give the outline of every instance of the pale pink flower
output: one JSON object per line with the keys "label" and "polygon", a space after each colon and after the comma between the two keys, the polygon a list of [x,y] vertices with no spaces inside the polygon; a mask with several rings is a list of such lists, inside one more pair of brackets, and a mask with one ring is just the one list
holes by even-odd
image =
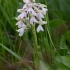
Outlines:
{"label": "pale pink flower", "polygon": [[43,27],[40,25],[37,27],[37,32],[44,31]]}
{"label": "pale pink flower", "polygon": [[24,29],[22,28],[18,29],[17,32],[19,32],[19,36],[22,36],[24,33]]}
{"label": "pale pink flower", "polygon": [[40,20],[42,21],[42,17],[43,18],[45,17],[41,14],[43,13],[37,13],[37,16],[36,17]]}
{"label": "pale pink flower", "polygon": [[23,23],[22,21],[19,21],[15,24],[18,25],[18,28],[21,28]]}
{"label": "pale pink flower", "polygon": [[42,8],[42,14],[45,15],[47,13],[45,12],[49,10],[45,8]]}
{"label": "pale pink flower", "polygon": [[34,16],[32,18],[31,16],[30,23],[31,24],[33,25],[34,22],[37,23],[37,21]]}
{"label": "pale pink flower", "polygon": [[21,13],[18,17],[20,19],[24,19],[22,18],[26,17],[27,13],[25,12]]}

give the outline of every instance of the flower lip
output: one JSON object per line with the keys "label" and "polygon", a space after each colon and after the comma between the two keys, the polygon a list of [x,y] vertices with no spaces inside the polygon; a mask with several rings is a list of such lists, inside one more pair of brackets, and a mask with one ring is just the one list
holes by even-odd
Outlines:
{"label": "flower lip", "polygon": [[22,20],[25,16],[26,18],[27,13],[26,12],[22,12],[16,19],[17,20]]}
{"label": "flower lip", "polygon": [[15,24],[18,25],[18,28],[21,28],[23,23],[22,21],[19,21]]}
{"label": "flower lip", "polygon": [[44,31],[43,27],[40,25],[37,27],[37,32]]}
{"label": "flower lip", "polygon": [[30,23],[31,24],[33,25],[33,22],[36,22],[37,24],[37,21],[34,16],[32,18],[31,16]]}
{"label": "flower lip", "polygon": [[39,19],[41,22],[43,17],[44,18],[45,17],[41,14],[43,13],[37,13],[37,17],[36,15],[37,19]]}
{"label": "flower lip", "polygon": [[18,29],[17,32],[19,32],[19,36],[22,36],[24,33],[24,29],[22,28]]}

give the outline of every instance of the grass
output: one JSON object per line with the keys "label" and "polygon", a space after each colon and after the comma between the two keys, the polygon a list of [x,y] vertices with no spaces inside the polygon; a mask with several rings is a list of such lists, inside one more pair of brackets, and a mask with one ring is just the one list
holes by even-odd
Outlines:
{"label": "grass", "polygon": [[[68,56],[70,55],[69,53],[70,53],[70,24],[69,25],[70,21],[70,15],[69,17],[70,11],[69,7],[70,5],[70,1],[65,0],[64,2],[64,0],[60,1],[61,0],[56,1],[52,0],[49,0],[45,1],[47,0],[40,1],[42,0],[37,0],[37,2],[40,2],[46,5],[47,5],[48,9],[48,13],[46,15],[44,20],[46,20],[48,24],[43,26],[45,30],[43,31],[45,32],[36,33],[37,35],[38,47],[36,48],[34,48],[33,44],[33,40],[32,35],[30,31],[26,32],[25,33],[21,38],[19,37],[17,32],[16,31],[17,28],[15,24],[16,24],[15,16],[16,17],[18,15],[17,10],[18,8],[22,7],[23,3],[22,4],[22,0],[0,0],[0,69],[5,70],[15,70],[13,69],[17,68],[17,70],[36,70],[34,66],[36,65],[32,62],[37,59],[37,56],[34,60],[33,57],[36,50],[34,49],[37,49],[39,57],[40,61],[39,59],[40,64],[39,69],[42,70],[62,70],[62,69],[66,70],[70,70],[70,65],[69,67],[70,63],[69,65],[70,60]],[[61,4],[62,3],[64,4]]]}

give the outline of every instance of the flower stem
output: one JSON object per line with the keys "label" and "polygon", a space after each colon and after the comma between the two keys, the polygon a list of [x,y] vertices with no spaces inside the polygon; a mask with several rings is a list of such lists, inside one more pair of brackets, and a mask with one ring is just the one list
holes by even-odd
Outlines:
{"label": "flower stem", "polygon": [[35,25],[32,25],[32,33],[33,39],[34,51],[34,63],[36,68],[39,64],[39,58],[38,54],[38,50],[37,46],[38,48],[37,37],[35,27]]}

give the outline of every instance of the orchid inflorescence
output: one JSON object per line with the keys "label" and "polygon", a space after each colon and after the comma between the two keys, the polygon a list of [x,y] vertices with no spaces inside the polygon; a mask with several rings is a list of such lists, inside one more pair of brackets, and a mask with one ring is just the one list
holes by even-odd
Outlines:
{"label": "orchid inflorescence", "polygon": [[43,19],[46,14],[47,9],[46,5],[39,3],[35,3],[35,0],[23,0],[24,4],[25,3],[23,7],[21,8],[23,9],[19,9],[16,11],[20,13],[18,17],[16,19],[18,22],[15,24],[17,25],[19,29],[16,31],[19,32],[19,36],[22,36],[23,35],[25,30],[29,29],[32,25],[34,25],[38,24],[37,31],[36,29],[37,32],[42,31],[44,31],[43,27],[41,26],[47,23],[46,21],[43,21]]}

